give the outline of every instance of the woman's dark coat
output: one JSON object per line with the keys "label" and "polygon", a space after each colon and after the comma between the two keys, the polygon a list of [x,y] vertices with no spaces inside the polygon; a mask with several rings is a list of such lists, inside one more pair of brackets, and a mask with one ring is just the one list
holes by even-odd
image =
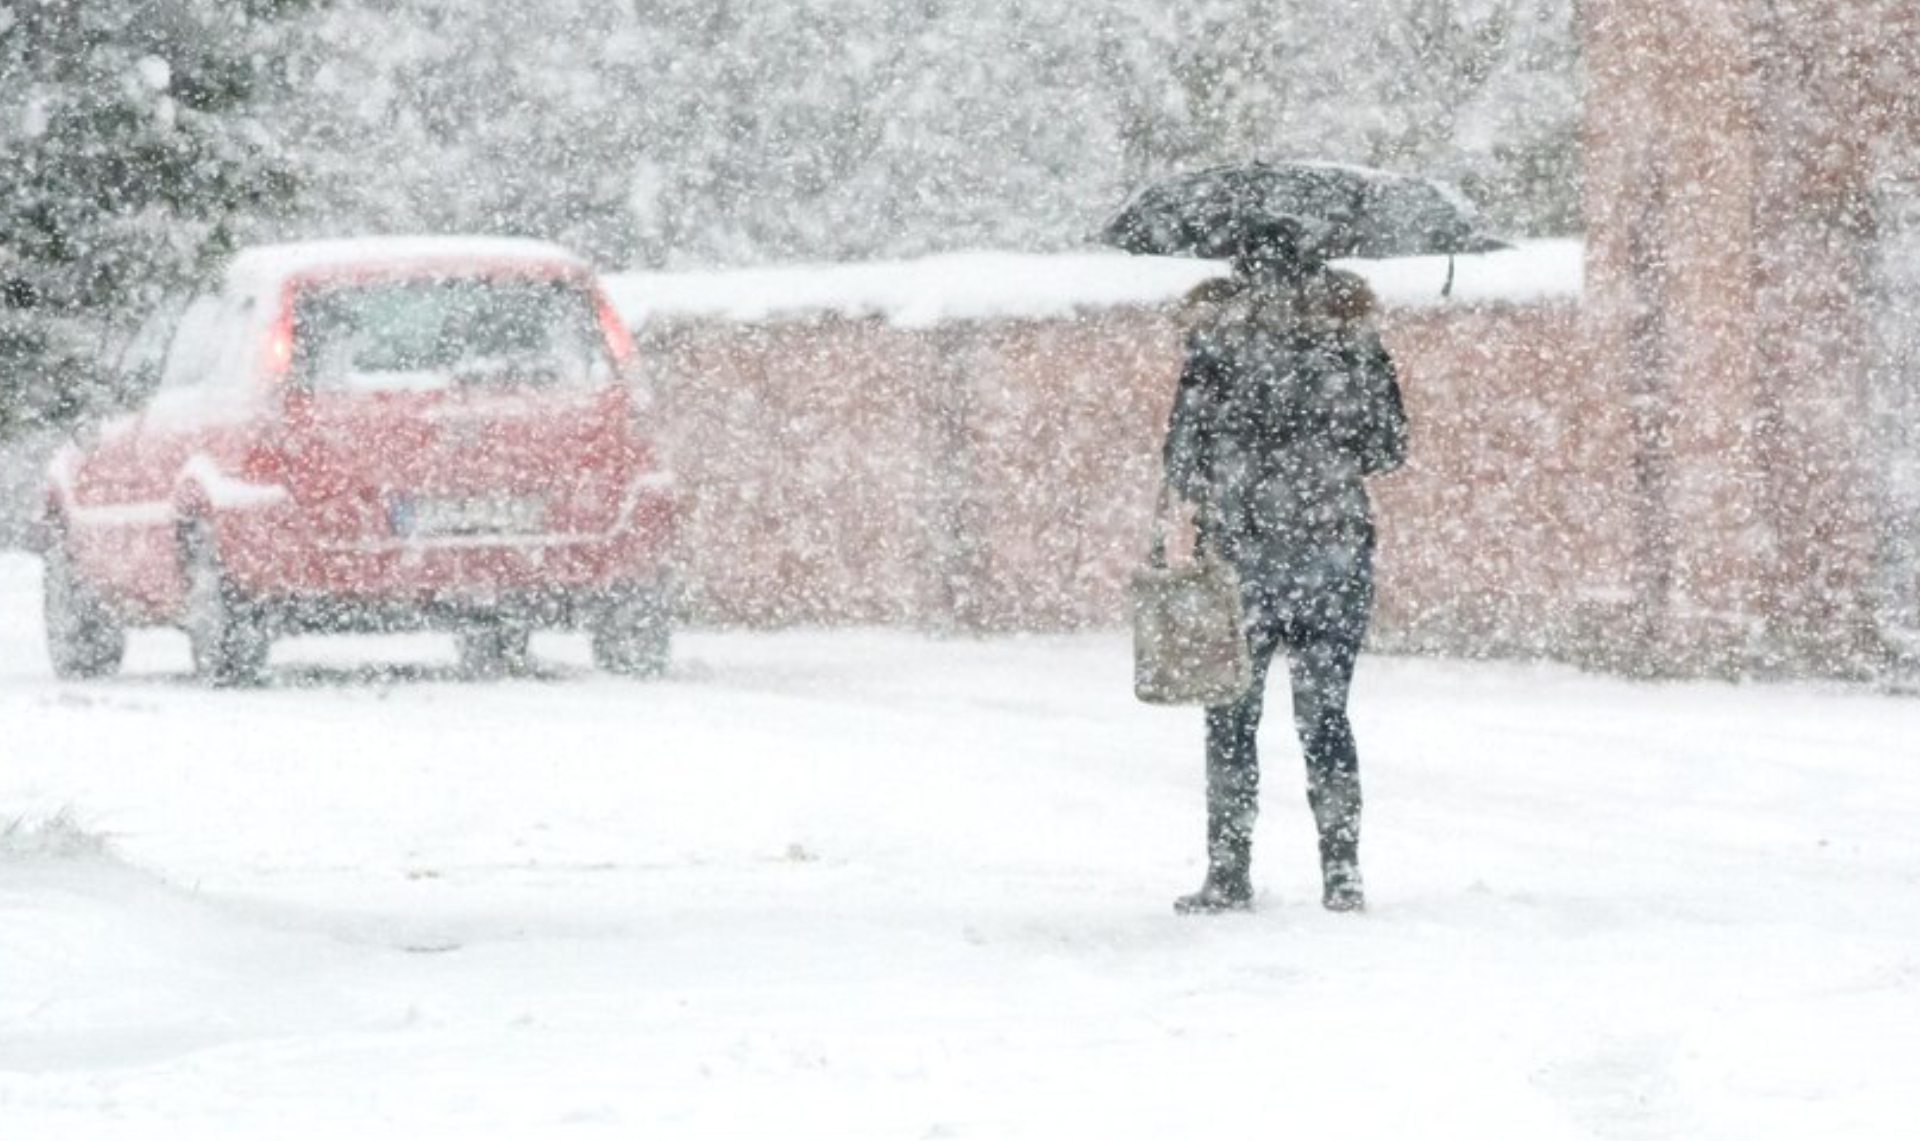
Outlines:
{"label": "woman's dark coat", "polygon": [[1239,278],[1205,288],[1190,301],[1194,321],[1165,446],[1165,470],[1174,492],[1201,509],[1202,534],[1227,556],[1248,586],[1257,582],[1267,597],[1300,602],[1303,612],[1330,607],[1326,619],[1364,622],[1371,594],[1372,512],[1363,479],[1399,467],[1406,451],[1406,423],[1395,370],[1372,322],[1372,298],[1363,280],[1345,272],[1323,269],[1296,281]]}

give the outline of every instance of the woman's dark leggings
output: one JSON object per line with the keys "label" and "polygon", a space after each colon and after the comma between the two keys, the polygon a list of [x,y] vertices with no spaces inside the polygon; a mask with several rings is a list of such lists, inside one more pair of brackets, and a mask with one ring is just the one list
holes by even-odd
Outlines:
{"label": "woman's dark leggings", "polygon": [[1320,613],[1298,616],[1262,589],[1247,589],[1248,634],[1254,667],[1254,686],[1237,703],[1206,710],[1209,857],[1216,870],[1243,876],[1250,863],[1252,833],[1258,812],[1259,770],[1256,737],[1263,711],[1265,682],[1274,655],[1284,647],[1291,681],[1294,721],[1306,763],[1309,802],[1318,826],[1322,863],[1351,862],[1356,858],[1362,805],[1356,746],[1347,713],[1348,694],[1357,656],[1366,628],[1372,592],[1357,584],[1313,609]]}

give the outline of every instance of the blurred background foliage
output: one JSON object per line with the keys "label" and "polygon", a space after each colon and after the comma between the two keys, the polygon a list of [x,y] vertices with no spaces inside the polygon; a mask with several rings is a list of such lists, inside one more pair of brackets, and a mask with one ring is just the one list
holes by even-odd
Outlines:
{"label": "blurred background foliage", "polygon": [[111,363],[145,312],[241,242],[356,232],[498,232],[558,239],[606,267],[675,267],[857,259],[980,246],[1046,250],[1073,246],[1140,181],[1171,170],[1256,156],[1332,158],[1434,174],[1461,183],[1506,234],[1566,233],[1578,228],[1579,57],[1568,0],[812,0],[0,0],[0,435],[116,403]]}

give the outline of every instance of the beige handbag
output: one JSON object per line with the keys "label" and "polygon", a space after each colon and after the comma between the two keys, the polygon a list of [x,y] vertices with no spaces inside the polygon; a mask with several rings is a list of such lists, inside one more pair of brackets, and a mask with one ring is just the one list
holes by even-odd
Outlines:
{"label": "beige handbag", "polygon": [[1231,565],[1205,544],[1197,542],[1194,558],[1180,566],[1168,566],[1166,535],[1171,499],[1163,483],[1155,513],[1152,543],[1145,563],[1132,575],[1131,591],[1136,697],[1146,703],[1212,706],[1230,704],[1242,697],[1253,684],[1253,665],[1245,633],[1238,577]]}

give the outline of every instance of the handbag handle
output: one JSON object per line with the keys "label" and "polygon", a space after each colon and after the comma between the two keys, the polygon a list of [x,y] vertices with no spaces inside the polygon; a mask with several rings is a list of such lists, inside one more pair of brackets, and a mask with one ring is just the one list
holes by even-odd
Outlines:
{"label": "handbag handle", "polygon": [[1170,489],[1164,477],[1160,482],[1153,518],[1151,540],[1147,559],[1148,567],[1157,570],[1164,570],[1167,566],[1167,541],[1168,517],[1171,502]]}
{"label": "handbag handle", "polygon": [[[1170,484],[1163,478],[1160,482],[1153,518],[1150,544],[1147,559],[1148,567],[1161,571],[1167,568],[1167,547],[1169,522],[1172,506]],[[1197,557],[1206,558],[1214,553],[1206,531],[1200,524],[1202,514],[1210,510],[1208,505],[1203,504],[1196,507],[1193,520],[1195,538],[1194,549]]]}

